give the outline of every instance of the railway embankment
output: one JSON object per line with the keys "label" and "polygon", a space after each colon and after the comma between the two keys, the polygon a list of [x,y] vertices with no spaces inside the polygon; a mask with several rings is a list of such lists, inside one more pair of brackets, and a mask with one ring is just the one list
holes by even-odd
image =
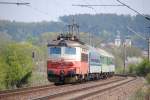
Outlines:
{"label": "railway embankment", "polygon": [[1,92],[0,95],[0,100],[42,100],[65,100],[125,100],[132,95],[143,86],[143,82],[142,78],[138,77],[127,77],[119,76],[115,76],[110,78],[102,80],[92,81],[74,84],[69,84],[57,86],[53,85],[37,87],[36,89],[36,87],[29,89],[31,88],[26,89]]}

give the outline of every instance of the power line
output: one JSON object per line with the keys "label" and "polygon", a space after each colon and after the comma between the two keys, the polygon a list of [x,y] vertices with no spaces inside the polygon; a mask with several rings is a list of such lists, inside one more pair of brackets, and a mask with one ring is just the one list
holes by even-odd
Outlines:
{"label": "power line", "polygon": [[124,3],[119,0],[116,1],[125,6],[136,13],[142,16],[149,21],[150,21],[150,18],[142,14],[128,5]]}
{"label": "power line", "polygon": [[94,7],[102,6],[107,7],[120,6],[120,7],[125,5],[95,5],[97,4],[92,5],[88,3],[89,4],[72,4],[72,6],[73,6],[86,7],[91,9],[95,11],[95,13],[97,13]]}
{"label": "power line", "polygon": [[123,5],[95,5],[85,4],[81,5],[83,4],[72,4],[72,6],[78,6],[83,7],[87,7],[94,6],[92,7],[97,6],[125,6]]}
{"label": "power line", "polygon": [[87,4],[83,5],[80,5],[72,4],[72,6],[77,6],[89,8],[93,10],[94,10],[95,13],[97,13],[96,9],[94,7],[90,6],[86,6],[84,5],[89,5],[89,3],[85,1],[83,1]]}
{"label": "power line", "polygon": [[148,43],[147,50],[148,48],[147,53],[148,57],[147,55],[148,59],[149,61],[150,59],[150,38],[147,38],[147,39],[144,37],[140,35],[138,35],[140,34],[136,32],[132,29],[128,27],[127,28],[127,29],[134,33],[138,36],[144,40]]}
{"label": "power line", "polygon": [[144,40],[147,41],[147,39],[139,34],[139,33],[136,32],[131,28],[127,26],[127,29],[135,34]]}
{"label": "power line", "polygon": [[119,0],[116,1],[120,3],[120,6],[119,4],[117,5],[98,5],[94,4],[96,5],[84,4],[74,4],[71,6],[75,6],[86,7],[91,8],[91,6],[93,10],[93,7],[101,6],[110,7],[117,6],[115,7],[124,6],[128,8],[138,14],[142,16],[146,19],[150,21],[150,18],[142,14],[128,5],[124,3]]}
{"label": "power line", "polygon": [[0,4],[7,4],[18,5],[18,6],[21,5],[29,5],[31,3],[25,2],[0,2]]}
{"label": "power line", "polygon": [[86,7],[91,9],[95,11],[95,13],[97,13],[94,7],[99,6],[106,6],[104,7],[113,6],[125,6],[123,5],[95,5],[85,4],[81,5],[83,4],[72,4],[72,6],[73,6]]}
{"label": "power line", "polygon": [[21,6],[19,5],[24,5],[31,8],[32,9],[40,13],[45,15],[50,16],[49,14],[42,11],[30,5],[30,3],[26,2],[0,2],[0,4],[7,4],[16,5]]}

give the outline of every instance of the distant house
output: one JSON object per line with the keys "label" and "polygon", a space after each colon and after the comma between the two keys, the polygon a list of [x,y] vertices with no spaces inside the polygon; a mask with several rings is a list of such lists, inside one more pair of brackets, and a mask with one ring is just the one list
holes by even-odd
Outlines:
{"label": "distant house", "polygon": [[125,39],[125,45],[129,47],[131,47],[132,43],[130,36],[127,36]]}
{"label": "distant house", "polygon": [[[121,44],[125,44],[127,47],[131,47],[132,46],[132,42],[130,36],[126,36],[126,38],[124,39],[124,41],[121,40],[120,34],[117,34],[116,38],[115,38],[115,43],[114,44],[116,47],[120,47],[121,46]],[[123,42],[123,43],[122,43]]]}
{"label": "distant house", "polygon": [[101,47],[111,47],[115,48],[116,47],[120,47],[122,44],[122,46],[125,45],[127,47],[131,47],[132,46],[132,42],[130,36],[126,36],[126,37],[123,42],[123,39],[121,39],[119,32],[114,40],[114,42],[102,43],[101,42]]}
{"label": "distant house", "polygon": [[117,35],[115,39],[115,44],[114,42],[115,46],[120,47],[121,45],[121,41],[120,34],[117,34]]}

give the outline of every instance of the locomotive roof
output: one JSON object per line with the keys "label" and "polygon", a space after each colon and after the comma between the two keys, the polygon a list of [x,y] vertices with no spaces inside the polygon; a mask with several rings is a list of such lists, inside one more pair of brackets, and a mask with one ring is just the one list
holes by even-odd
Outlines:
{"label": "locomotive roof", "polygon": [[49,45],[46,46],[62,46],[75,47],[79,47],[86,48],[88,47],[84,45],[86,44],[80,41],[72,40],[55,40],[53,41],[47,44]]}

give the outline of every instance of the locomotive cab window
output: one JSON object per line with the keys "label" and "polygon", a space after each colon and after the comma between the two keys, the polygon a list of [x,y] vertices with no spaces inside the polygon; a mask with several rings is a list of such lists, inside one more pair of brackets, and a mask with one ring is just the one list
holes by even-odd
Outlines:
{"label": "locomotive cab window", "polygon": [[65,54],[71,55],[75,55],[76,53],[76,48],[70,47],[66,47],[65,50]]}
{"label": "locomotive cab window", "polygon": [[51,47],[50,50],[50,54],[61,54],[61,48],[59,47]]}

